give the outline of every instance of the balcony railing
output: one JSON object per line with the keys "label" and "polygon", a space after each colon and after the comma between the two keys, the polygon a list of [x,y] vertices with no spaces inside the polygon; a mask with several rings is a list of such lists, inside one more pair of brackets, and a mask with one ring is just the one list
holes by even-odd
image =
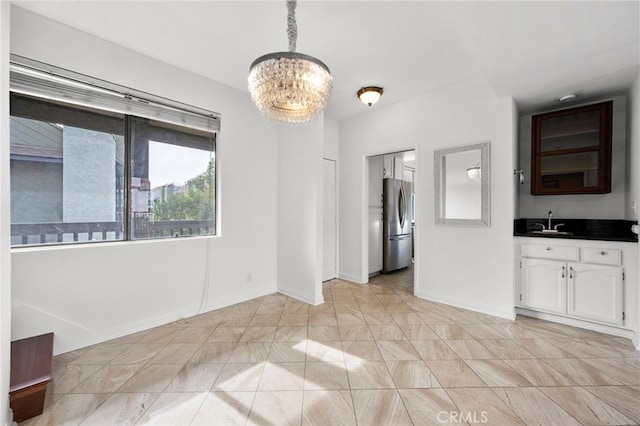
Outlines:
{"label": "balcony railing", "polygon": [[[85,223],[51,223],[11,224],[11,246],[53,244],[59,244],[94,241],[115,241],[124,239],[123,222],[87,222]],[[148,217],[142,217],[136,216],[132,222],[132,239],[145,239],[199,235],[209,235],[215,233],[215,224],[214,220],[188,221],[174,221],[170,220],[150,221]]]}

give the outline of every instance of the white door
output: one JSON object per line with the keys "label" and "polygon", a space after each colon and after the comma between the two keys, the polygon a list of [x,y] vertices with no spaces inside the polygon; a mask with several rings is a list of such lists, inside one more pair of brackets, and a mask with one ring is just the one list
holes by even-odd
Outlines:
{"label": "white door", "polygon": [[323,193],[323,279],[325,281],[336,278],[336,219],[337,215],[336,206],[336,161],[324,159]]}
{"label": "white door", "polygon": [[622,315],[623,296],[622,281],[622,267],[569,263],[568,296],[568,315],[610,324],[622,325]]}
{"label": "white door", "polygon": [[566,290],[567,270],[566,263],[551,260],[531,259],[522,259],[522,277],[521,281],[522,285],[521,292],[522,300],[521,305],[524,307],[529,307],[537,310],[562,314],[566,314]]}

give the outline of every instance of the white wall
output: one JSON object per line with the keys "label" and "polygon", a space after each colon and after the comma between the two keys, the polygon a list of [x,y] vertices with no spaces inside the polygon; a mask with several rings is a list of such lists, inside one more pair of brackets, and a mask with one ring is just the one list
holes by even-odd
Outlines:
{"label": "white wall", "polygon": [[[418,296],[497,315],[513,317],[513,245],[512,241],[513,199],[513,132],[517,123],[514,119],[512,99],[497,99],[483,80],[472,81],[386,107],[382,101],[366,113],[340,123],[340,197],[339,220],[341,227],[339,242],[341,277],[359,282],[367,282],[366,209],[366,156],[415,148],[417,168],[416,183],[416,291]],[[434,226],[434,150],[477,142],[491,140],[491,226],[486,228],[441,226]]]}
{"label": "white wall", "polygon": [[554,218],[561,219],[565,218],[578,219],[625,219],[625,179],[627,163],[626,159],[627,135],[627,104],[626,96],[618,96],[590,102],[591,104],[613,100],[612,127],[612,161],[611,192],[607,194],[549,195],[531,195],[531,141],[532,129],[531,124],[532,114],[525,115],[520,118],[519,152],[519,168],[525,171],[525,183],[519,186],[519,218],[545,218],[549,210],[553,211]]}
{"label": "white wall", "polygon": [[[9,412],[8,394],[9,390],[10,364],[11,316],[11,288],[10,237],[10,194],[9,171],[9,101],[8,96],[4,95],[0,98],[0,425],[8,425],[12,419]],[[5,94],[9,92],[9,76],[8,67],[10,48],[10,3],[2,1],[0,5],[0,93]]]}
{"label": "white wall", "polygon": [[[638,220],[640,209],[640,168],[640,72],[639,72],[629,92],[627,118],[628,118],[627,129],[628,134],[626,155],[627,161],[627,168],[626,193],[625,220]],[[636,205],[636,212],[633,211],[632,206],[635,201]]]}
{"label": "white wall", "polygon": [[[109,243],[66,247],[13,249],[12,254],[12,288],[14,301],[12,339],[47,331],[56,331],[55,352],[59,353],[193,314],[199,309],[204,286],[208,286],[205,311],[277,291],[277,126],[260,117],[247,94],[142,55],[14,6],[11,19],[11,52],[126,86],[221,113],[222,128],[217,147],[221,233],[215,238],[186,238],[147,242]],[[9,215],[2,215],[2,230],[8,226]],[[8,170],[8,160],[4,156],[0,171]],[[2,138],[4,151],[8,149],[8,138]]]}
{"label": "white wall", "polygon": [[[340,177],[338,165],[339,163],[339,121],[326,117],[324,117],[324,158],[326,159],[335,161],[336,172],[335,189],[336,199],[335,201],[336,215],[339,207],[337,196],[339,192],[339,185]],[[335,249],[333,253],[335,255],[336,269],[336,275],[339,267],[339,250],[337,245],[338,237],[340,230],[340,224],[338,220],[335,229]],[[327,246],[326,251],[331,252],[330,248]]]}
{"label": "white wall", "polygon": [[[639,216],[638,211],[633,212],[631,208],[633,201],[640,204],[640,72],[639,72],[629,92],[629,114],[630,122],[628,127],[629,131],[629,146],[628,153],[630,166],[628,175],[629,179],[627,188],[628,192],[627,197],[626,219],[637,221]],[[638,309],[638,324],[635,330],[640,330],[640,274],[636,274],[637,279],[638,297],[637,305]],[[634,337],[634,343],[636,348],[640,349],[640,336],[637,332]],[[638,254],[637,258],[636,267],[640,269],[640,250],[636,250]],[[640,208],[639,204],[636,208]]]}
{"label": "white wall", "polygon": [[339,151],[339,125],[338,121],[330,118],[324,117],[324,158],[338,161]]}
{"label": "white wall", "polygon": [[322,284],[323,248],[322,244],[323,170],[324,130],[323,116],[303,126],[292,126],[280,125],[279,130],[278,155],[278,291],[314,305],[323,303]]}

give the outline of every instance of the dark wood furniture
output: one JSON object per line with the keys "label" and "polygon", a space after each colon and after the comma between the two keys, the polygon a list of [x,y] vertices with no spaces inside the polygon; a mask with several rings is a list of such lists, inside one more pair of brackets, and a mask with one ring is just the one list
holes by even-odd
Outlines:
{"label": "dark wood furniture", "polygon": [[531,193],[534,195],[607,193],[611,192],[612,101],[611,101],[532,116],[532,142]]}
{"label": "dark wood furniture", "polygon": [[32,337],[11,342],[10,385],[10,406],[13,411],[14,421],[19,422],[42,414],[43,410],[47,384],[51,380],[53,349],[53,332],[43,335]]}

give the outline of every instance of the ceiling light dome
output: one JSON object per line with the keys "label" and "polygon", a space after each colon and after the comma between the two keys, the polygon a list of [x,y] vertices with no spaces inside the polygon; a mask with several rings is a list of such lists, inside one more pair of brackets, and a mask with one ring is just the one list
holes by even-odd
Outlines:
{"label": "ceiling light dome", "polygon": [[362,87],[357,93],[358,98],[366,105],[371,106],[379,100],[383,93],[383,88],[375,86],[369,86],[365,87]]}
{"label": "ceiling light dome", "polygon": [[569,93],[556,97],[556,101],[563,102],[571,101],[577,98],[579,94],[575,93]]}
{"label": "ceiling light dome", "polygon": [[252,100],[262,115],[270,119],[287,123],[305,123],[317,117],[325,107],[331,95],[333,81],[328,67],[321,61],[311,56],[295,52],[297,35],[297,28],[295,20],[296,0],[288,0],[288,21],[289,51],[266,54],[256,59],[251,65],[248,80],[249,91]]}

